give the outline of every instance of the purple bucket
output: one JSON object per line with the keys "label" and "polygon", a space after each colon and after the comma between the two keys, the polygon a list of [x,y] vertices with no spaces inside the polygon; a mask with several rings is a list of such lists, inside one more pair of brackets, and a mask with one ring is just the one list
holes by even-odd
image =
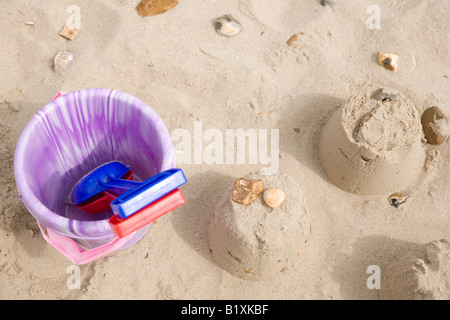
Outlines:
{"label": "purple bucket", "polygon": [[151,225],[140,229],[123,239],[118,239],[112,231],[108,222],[112,215],[112,211],[96,214],[86,213],[65,201],[76,182],[86,174],[100,165],[113,160],[121,161],[129,165],[133,171],[136,180],[145,180],[165,170],[175,167],[175,156],[170,134],[162,121],[152,108],[140,100],[128,94],[108,89],[86,89],[65,94],[52,101],[37,113],[29,122],[22,132],[16,147],[14,163],[15,178],[20,198],[29,211],[38,222],[46,240],[75,263],[87,263],[109,252],[125,248],[137,242],[145,233]]}

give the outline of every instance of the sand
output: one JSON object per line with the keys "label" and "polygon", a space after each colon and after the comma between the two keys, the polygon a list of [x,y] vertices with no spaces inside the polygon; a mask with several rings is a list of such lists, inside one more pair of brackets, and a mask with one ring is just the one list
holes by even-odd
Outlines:
{"label": "sand", "polygon": [[[437,106],[449,118],[450,36],[450,2],[428,0],[380,1],[381,29],[369,29],[365,23],[371,14],[366,12],[372,1],[336,1],[332,7],[320,5],[320,1],[278,1],[259,0],[239,1],[183,1],[163,14],[143,18],[134,10],[139,1],[108,0],[44,1],[1,1],[0,7],[0,186],[0,299],[379,299],[379,290],[366,287],[370,265],[383,268],[406,248],[449,238],[450,222],[449,214],[450,154],[448,139],[442,145],[432,146],[420,141],[425,154],[424,169],[419,175],[417,184],[408,184],[408,191],[411,197],[397,209],[388,203],[389,192],[358,195],[341,189],[328,178],[319,161],[319,139],[327,123],[343,104],[365,84],[393,88],[413,103],[419,115],[428,107]],[[135,96],[149,104],[161,117],[170,131],[184,129],[193,132],[195,122],[201,121],[203,130],[216,129],[224,133],[226,129],[279,129],[279,173],[288,175],[296,181],[304,197],[311,227],[310,237],[294,268],[285,269],[273,280],[250,281],[231,274],[217,263],[210,251],[207,231],[211,216],[225,191],[236,179],[267,166],[260,163],[235,164],[179,163],[189,181],[182,189],[187,199],[186,205],[159,219],[136,245],[80,267],[80,289],[68,285],[73,278],[73,264],[44,240],[35,221],[20,202],[15,185],[13,166],[15,145],[23,128],[33,115],[53,98],[57,92],[97,87],[117,89]],[[81,8],[81,27],[76,39],[69,41],[59,35],[69,14],[65,10],[74,3]],[[213,20],[228,13],[242,24],[242,32],[230,37],[223,37],[214,30]],[[69,50],[75,56],[63,73],[56,73],[52,67],[54,55],[61,50]],[[382,51],[399,55],[398,72],[388,71],[377,63],[377,54]],[[295,47],[285,44],[295,33],[298,39]]]}
{"label": "sand", "polygon": [[406,249],[397,257],[386,266],[383,275],[383,286],[380,292],[380,298],[386,300],[390,299],[399,300],[450,300],[450,242],[445,239],[441,240],[422,245],[416,245]]}

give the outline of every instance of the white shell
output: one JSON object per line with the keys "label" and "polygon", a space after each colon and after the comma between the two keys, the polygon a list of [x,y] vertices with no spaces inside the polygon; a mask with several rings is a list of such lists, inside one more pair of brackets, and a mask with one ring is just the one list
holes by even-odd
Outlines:
{"label": "white shell", "polygon": [[280,205],[284,202],[285,198],[285,194],[282,189],[276,188],[270,188],[266,189],[263,195],[263,199],[264,201],[269,207],[274,208],[278,207]]}
{"label": "white shell", "polygon": [[215,24],[214,24],[216,31],[220,34],[224,36],[231,36],[235,35],[240,32],[242,28],[241,24],[230,15],[227,14],[220,17],[215,20]]}
{"label": "white shell", "polygon": [[56,72],[60,72],[65,70],[67,66],[74,58],[74,57],[72,53],[68,51],[62,50],[57,53],[54,58],[54,69]]}

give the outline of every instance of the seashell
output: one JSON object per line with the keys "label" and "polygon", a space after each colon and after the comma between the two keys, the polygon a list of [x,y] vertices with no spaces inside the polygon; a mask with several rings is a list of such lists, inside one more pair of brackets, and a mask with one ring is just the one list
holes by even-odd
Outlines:
{"label": "seashell", "polygon": [[445,115],[442,112],[438,107],[434,106],[427,109],[423,112],[421,119],[422,124],[425,137],[428,143],[434,145],[438,145],[444,142],[446,138],[446,136],[443,131],[443,128],[436,122],[439,120],[446,119]]}
{"label": "seashell", "polygon": [[280,205],[284,202],[285,198],[285,194],[282,189],[276,188],[269,188],[264,192],[263,197],[264,202],[269,206],[269,207],[274,208],[278,207]]}
{"label": "seashell", "polygon": [[406,202],[406,201],[410,196],[409,194],[398,192],[391,194],[388,199],[390,204],[395,207],[397,208],[402,204]]}
{"label": "seashell", "polygon": [[77,29],[71,28],[66,23],[63,28],[59,33],[61,36],[69,40],[74,40],[77,35],[79,34],[80,30],[81,29]]}
{"label": "seashell", "polygon": [[136,7],[136,9],[139,15],[143,17],[158,15],[167,11],[178,4],[178,0],[142,0]]}
{"label": "seashell", "polygon": [[235,181],[234,188],[232,196],[232,200],[237,203],[247,205],[257,198],[264,188],[264,182],[261,180],[251,180],[242,178]]}
{"label": "seashell", "polygon": [[224,36],[231,36],[235,35],[240,32],[242,28],[241,24],[230,15],[226,14],[216,19],[214,25],[216,32]]}
{"label": "seashell", "polygon": [[398,67],[398,63],[399,57],[396,55],[383,52],[379,52],[378,59],[378,63],[386,69],[392,71],[397,71]]}
{"label": "seashell", "polygon": [[74,58],[73,54],[72,53],[68,51],[62,50],[57,53],[54,58],[54,70],[59,73],[63,71],[67,68],[67,66]]}

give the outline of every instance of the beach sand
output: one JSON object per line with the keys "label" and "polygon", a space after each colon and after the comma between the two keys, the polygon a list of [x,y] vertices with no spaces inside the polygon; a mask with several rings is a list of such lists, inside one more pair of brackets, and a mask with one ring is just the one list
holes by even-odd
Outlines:
{"label": "beach sand", "polygon": [[[450,78],[450,2],[442,0],[380,0],[381,29],[368,29],[366,22],[372,14],[366,11],[373,1],[335,1],[333,6],[322,6],[319,0],[299,1],[239,0],[215,1],[179,1],[178,5],[159,15],[143,18],[135,11],[138,1],[112,0],[88,0],[32,1],[0,1],[0,226],[0,299],[379,299],[379,290],[367,288],[369,266],[384,267],[407,247],[450,238],[450,169],[448,141],[436,146],[422,142],[426,157],[423,173],[406,191],[411,195],[407,202],[396,208],[388,203],[389,193],[358,195],[342,190],[331,182],[320,165],[318,147],[320,135],[328,120],[364,83],[394,88],[411,100],[420,115],[427,107],[438,106],[449,118]],[[144,101],[158,113],[170,131],[183,128],[193,133],[194,124],[201,122],[203,130],[216,129],[223,133],[228,129],[279,129],[279,171],[295,180],[302,191],[311,230],[307,245],[299,251],[296,261],[269,280],[252,281],[231,275],[217,264],[210,250],[207,231],[211,216],[222,195],[237,179],[267,166],[260,164],[180,164],[189,182],[181,188],[188,201],[185,205],[157,220],[137,244],[80,267],[80,289],[69,289],[74,264],[43,240],[36,222],[18,198],[13,167],[15,146],[26,123],[60,91],[73,91],[86,88],[110,88],[128,93]],[[69,15],[66,11],[71,4],[81,8],[81,32],[71,41],[58,35]],[[213,20],[229,13],[242,24],[242,32],[225,38],[214,30]],[[53,58],[60,49],[73,52],[74,59],[63,74],[52,70]],[[400,58],[398,72],[388,71],[377,63],[377,54],[381,51],[397,54]],[[285,44],[294,34],[298,34],[298,47]]]}

